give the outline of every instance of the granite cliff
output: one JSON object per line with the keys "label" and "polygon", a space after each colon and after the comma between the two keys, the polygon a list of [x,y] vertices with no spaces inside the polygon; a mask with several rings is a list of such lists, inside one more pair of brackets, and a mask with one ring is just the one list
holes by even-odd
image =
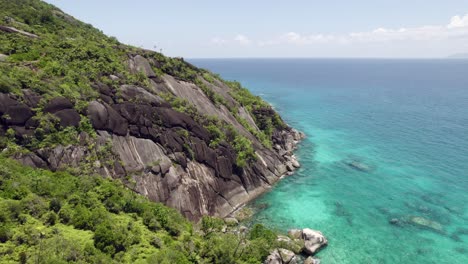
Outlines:
{"label": "granite cliff", "polygon": [[[281,178],[299,166],[292,152],[304,135],[285,124],[272,107],[235,82],[226,81],[211,72],[197,68],[180,58],[169,58],[160,53],[125,45],[53,7],[42,4],[37,7],[35,15],[15,12],[15,5],[24,4],[7,2],[1,14],[4,18],[0,24],[0,69],[2,73],[0,80],[0,146],[3,153],[29,166],[57,171],[66,170],[76,175],[95,174],[119,180],[132,190],[176,209],[191,220],[198,220],[204,214],[223,217],[264,191]],[[46,12],[38,7],[47,6]]]}

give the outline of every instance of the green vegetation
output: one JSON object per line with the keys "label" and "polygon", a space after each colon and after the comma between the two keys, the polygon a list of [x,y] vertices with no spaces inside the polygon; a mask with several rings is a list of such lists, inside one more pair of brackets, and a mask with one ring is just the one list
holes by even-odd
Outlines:
{"label": "green vegetation", "polygon": [[[266,146],[270,148],[273,129],[284,125],[278,115],[264,116],[257,111],[270,108],[266,103],[243,88],[238,83],[228,82],[233,97],[253,116],[260,132],[239,116],[238,104],[230,105],[224,97],[213,90],[211,85],[224,82],[219,76],[192,66],[181,58],[168,58],[160,53],[143,50],[119,43],[115,38],[106,36],[100,31],[65,14],[53,6],[38,0],[0,0],[0,24],[36,34],[39,38],[31,38],[23,35],[0,32],[0,53],[8,55],[7,62],[0,62],[0,92],[14,94],[21,100],[24,89],[30,89],[43,97],[34,113],[38,125],[31,137],[22,139],[21,147],[15,138],[15,131],[10,128],[0,139],[0,263],[229,263],[260,263],[278,243],[273,237],[274,233],[258,225],[249,233],[234,232],[230,226],[227,233],[220,232],[225,227],[222,220],[205,216],[198,225],[189,222],[174,210],[160,204],[151,202],[127,189],[120,182],[107,180],[92,174],[97,163],[110,165],[118,161],[113,155],[110,141],[98,147],[95,142],[96,134],[85,112],[88,102],[100,97],[95,85],[102,82],[117,90],[120,84],[136,84],[149,89],[150,81],[145,74],[131,72],[127,64],[129,57],[140,55],[148,59],[157,76],[168,74],[180,80],[195,83],[215,105],[227,107],[240,123]],[[231,144],[237,155],[236,164],[240,169],[257,159],[251,140],[240,134],[232,125],[213,117],[201,115],[193,105],[171,94],[160,94],[175,110],[186,113],[210,132],[210,147],[217,148],[223,143]],[[59,145],[81,145],[87,149],[86,162],[79,167],[57,172],[27,168],[7,158],[12,155]],[[61,127],[57,117],[42,110],[48,99],[63,96],[69,99],[82,117],[78,127]],[[194,158],[194,153],[189,143],[183,147],[189,158]],[[190,138],[190,131],[180,130],[181,137]],[[111,79],[110,75],[118,76],[118,80]],[[126,181],[133,181],[129,176]]]}
{"label": "green vegetation", "polygon": [[52,172],[24,167],[11,160],[0,156],[0,247],[0,263],[191,263],[260,263],[274,247],[278,246],[275,233],[257,224],[248,234],[228,232],[221,232],[224,224],[221,219],[205,216],[199,225],[194,225],[186,220],[176,211],[158,203],[153,203],[125,188],[118,182],[91,176],[72,176],[65,172]]}
{"label": "green vegetation", "polygon": [[[79,112],[83,115],[88,102],[99,97],[93,85],[100,82],[115,87],[121,84],[136,84],[149,88],[150,80],[142,73],[131,74],[127,64],[128,56],[138,54],[149,59],[157,75],[168,74],[184,81],[195,83],[216,106],[224,105],[248,131],[260,140],[265,147],[272,147],[271,137],[275,127],[284,127],[284,124],[276,113],[272,116],[263,116],[256,114],[258,109],[271,108],[268,104],[235,82],[224,81],[217,75],[203,69],[199,69],[179,58],[169,58],[160,53],[139,49],[119,43],[115,38],[106,36],[100,31],[65,14],[53,6],[37,0],[24,0],[12,1],[0,0],[1,6],[0,17],[4,18],[3,24],[36,34],[40,38],[31,38],[18,34],[0,33],[0,52],[9,56],[6,63],[0,63],[0,92],[9,92],[22,96],[22,89],[30,89],[42,95],[44,102],[53,97],[64,96],[72,101]],[[61,128],[54,117],[43,113],[40,106],[36,111],[36,118],[40,123],[29,143],[28,148],[41,148],[59,145],[75,144],[78,139],[77,135],[85,128]],[[212,147],[217,146],[222,140],[232,144],[240,136],[234,131],[234,135],[221,135],[234,130],[218,121],[213,122],[211,116],[207,122],[202,122],[212,134]],[[259,131],[238,115],[240,110],[234,105],[228,104],[225,98],[209,86],[218,82],[227,84],[231,89],[231,95],[253,116]],[[208,118],[201,117],[189,103],[170,94],[160,95],[177,110],[196,117],[201,121]],[[240,152],[238,166],[256,158],[249,149],[241,147],[248,144],[236,144],[235,149]],[[117,75],[121,79],[112,81],[109,75]],[[219,127],[214,129],[214,122]],[[94,132],[90,128],[88,132]]]}

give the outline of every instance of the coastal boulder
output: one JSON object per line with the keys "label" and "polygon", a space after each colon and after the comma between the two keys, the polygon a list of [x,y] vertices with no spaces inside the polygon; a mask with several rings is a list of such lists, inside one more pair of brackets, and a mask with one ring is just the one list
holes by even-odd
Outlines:
{"label": "coastal boulder", "polygon": [[304,260],[304,264],[319,264],[321,263],[320,259],[314,258],[310,256]]}
{"label": "coastal boulder", "polygon": [[307,228],[306,228],[302,230],[302,237],[304,241],[304,246],[303,251],[307,254],[312,255],[316,253],[319,249],[326,245],[327,245],[328,242],[324,235],[319,231],[314,230]]}
{"label": "coastal boulder", "polygon": [[288,231],[288,236],[295,240],[302,240],[304,244],[302,251],[308,255],[312,255],[316,253],[319,249],[326,245],[327,245],[328,242],[324,235],[319,231],[314,230],[307,228],[301,230],[299,229],[292,229]]}
{"label": "coastal boulder", "polygon": [[294,239],[302,239],[302,230],[298,229],[291,229],[288,231],[288,235]]}
{"label": "coastal boulder", "polygon": [[296,264],[297,262],[297,258],[294,253],[294,252],[291,251],[286,249],[280,248],[281,249],[277,249],[270,253],[270,254],[264,262],[264,264]]}

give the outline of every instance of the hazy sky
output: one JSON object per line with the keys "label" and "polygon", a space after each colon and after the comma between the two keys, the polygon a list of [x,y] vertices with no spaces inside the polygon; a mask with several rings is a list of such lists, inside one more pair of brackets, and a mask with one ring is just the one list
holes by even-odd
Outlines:
{"label": "hazy sky", "polygon": [[122,42],[147,48],[161,50],[169,56],[182,56],[187,58],[236,57],[427,57],[444,57],[457,53],[468,53],[468,0],[320,0],[290,0],[286,1],[264,0],[237,0],[233,1],[213,0],[170,0],[166,1],[136,0],[46,0],[68,13],[103,30],[106,34],[117,37]]}

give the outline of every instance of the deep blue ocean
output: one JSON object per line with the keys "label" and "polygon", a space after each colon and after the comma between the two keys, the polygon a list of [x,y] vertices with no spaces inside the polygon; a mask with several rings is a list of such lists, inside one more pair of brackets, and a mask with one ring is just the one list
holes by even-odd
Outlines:
{"label": "deep blue ocean", "polygon": [[317,254],[323,263],[375,263],[468,264],[468,60],[390,60],[368,59],[195,59],[190,61],[196,65],[220,74],[223,78],[240,81],[243,85],[272,104],[288,124],[306,133],[307,137],[296,153],[303,167],[294,174],[284,179],[250,205],[257,210],[253,220],[282,231],[292,228],[307,227],[320,230],[329,238],[329,246]]}

